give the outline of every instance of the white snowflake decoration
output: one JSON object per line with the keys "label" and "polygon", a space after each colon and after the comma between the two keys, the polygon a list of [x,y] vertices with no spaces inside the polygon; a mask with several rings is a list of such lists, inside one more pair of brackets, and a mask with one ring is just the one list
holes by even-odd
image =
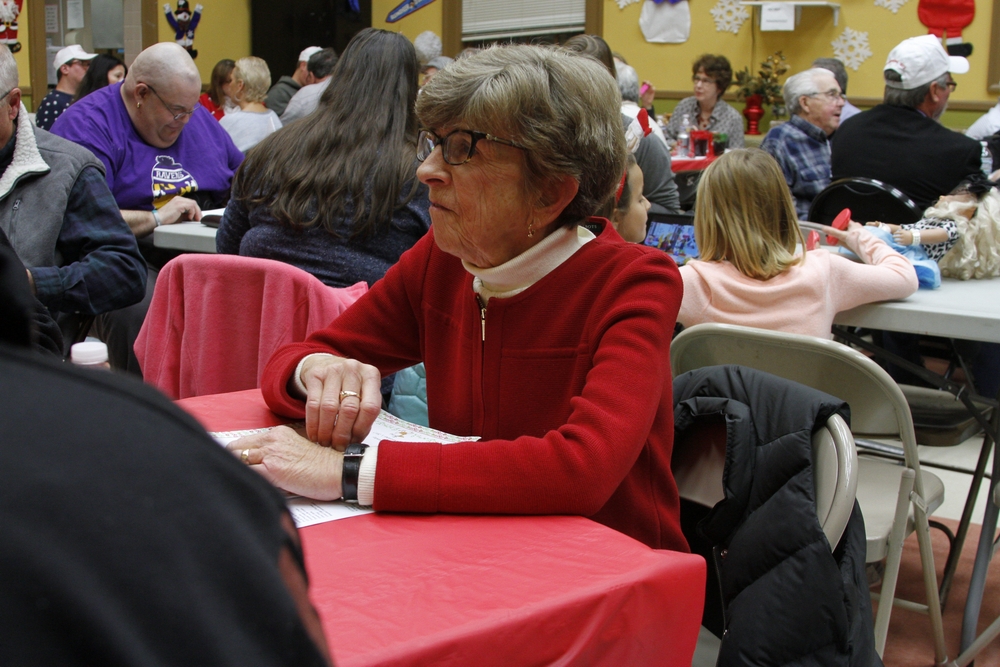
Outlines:
{"label": "white snowflake decoration", "polygon": [[831,43],[836,57],[843,61],[845,65],[857,71],[861,64],[872,55],[869,45],[867,32],[856,31],[846,27],[844,32]]}
{"label": "white snowflake decoration", "polygon": [[883,7],[889,9],[892,13],[896,14],[898,11],[908,0],[875,0],[874,4],[878,7]]}
{"label": "white snowflake decoration", "polygon": [[[643,0],[616,0],[618,5],[620,9],[624,9],[628,5],[640,2]],[[897,1],[899,0],[892,0]]]}
{"label": "white snowflake decoration", "polygon": [[737,34],[744,23],[749,17],[748,9],[739,3],[739,0],[719,0],[717,3],[710,11],[713,17],[717,31],[727,31]]}

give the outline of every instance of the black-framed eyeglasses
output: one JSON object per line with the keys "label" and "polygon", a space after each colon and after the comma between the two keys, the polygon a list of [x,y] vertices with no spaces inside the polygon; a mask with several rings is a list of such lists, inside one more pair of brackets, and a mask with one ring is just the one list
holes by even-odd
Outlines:
{"label": "black-framed eyeglasses", "polygon": [[468,130],[456,129],[443,138],[428,130],[422,130],[418,136],[417,145],[417,159],[422,162],[430,156],[436,146],[441,145],[445,162],[454,166],[466,163],[474,156],[476,143],[483,139],[525,150],[527,148],[512,141],[500,138],[488,133]]}
{"label": "black-framed eyeglasses", "polygon": [[946,87],[948,88],[949,92],[953,92],[956,90],[958,83],[952,79],[951,78],[948,82],[947,80]]}
{"label": "black-framed eyeglasses", "polygon": [[173,121],[178,121],[187,116],[191,116],[197,108],[197,106],[188,111],[183,111],[179,113],[175,112],[175,108],[168,104],[157,92],[149,83],[142,82],[156,96],[163,105],[173,116]]}
{"label": "black-framed eyeglasses", "polygon": [[819,92],[811,93],[809,97],[823,96],[827,97],[831,101],[835,102],[839,100],[846,99],[841,91],[834,89],[823,92]]}

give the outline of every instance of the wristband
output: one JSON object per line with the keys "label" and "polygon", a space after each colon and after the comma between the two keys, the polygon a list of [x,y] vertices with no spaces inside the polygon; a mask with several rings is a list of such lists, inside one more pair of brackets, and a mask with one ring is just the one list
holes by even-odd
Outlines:
{"label": "wristband", "polygon": [[911,246],[917,246],[921,245],[921,236],[920,231],[916,229],[912,229],[911,232],[912,237]]}
{"label": "wristband", "polygon": [[357,503],[358,480],[361,463],[368,445],[357,443],[351,443],[345,450],[344,455],[342,473],[342,497],[344,501]]}
{"label": "wristband", "polygon": [[152,211],[152,215],[154,220],[155,226],[155,227],[159,227],[162,223],[159,214],[158,210],[154,208]]}

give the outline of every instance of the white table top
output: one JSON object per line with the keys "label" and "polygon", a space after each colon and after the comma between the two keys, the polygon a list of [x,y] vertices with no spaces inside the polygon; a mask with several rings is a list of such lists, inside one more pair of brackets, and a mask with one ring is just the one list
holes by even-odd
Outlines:
{"label": "white table top", "polygon": [[1000,343],[1000,278],[989,280],[973,280],[963,281],[944,279],[940,288],[936,290],[921,289],[903,301],[883,302],[863,305],[837,314],[834,324]]}
{"label": "white table top", "polygon": [[153,242],[155,247],[193,252],[216,253],[216,228],[206,226],[199,222],[183,222],[157,227],[153,233]]}

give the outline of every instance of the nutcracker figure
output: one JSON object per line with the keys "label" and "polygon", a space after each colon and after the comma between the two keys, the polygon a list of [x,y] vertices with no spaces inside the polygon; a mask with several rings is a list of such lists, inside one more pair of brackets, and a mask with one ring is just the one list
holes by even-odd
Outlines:
{"label": "nutcracker figure", "polygon": [[175,41],[189,52],[192,58],[197,58],[197,50],[192,47],[196,28],[200,20],[203,7],[200,3],[196,5],[192,14],[187,0],[178,0],[176,11],[172,11],[170,4],[164,4],[166,19],[170,26],[175,32]]}

